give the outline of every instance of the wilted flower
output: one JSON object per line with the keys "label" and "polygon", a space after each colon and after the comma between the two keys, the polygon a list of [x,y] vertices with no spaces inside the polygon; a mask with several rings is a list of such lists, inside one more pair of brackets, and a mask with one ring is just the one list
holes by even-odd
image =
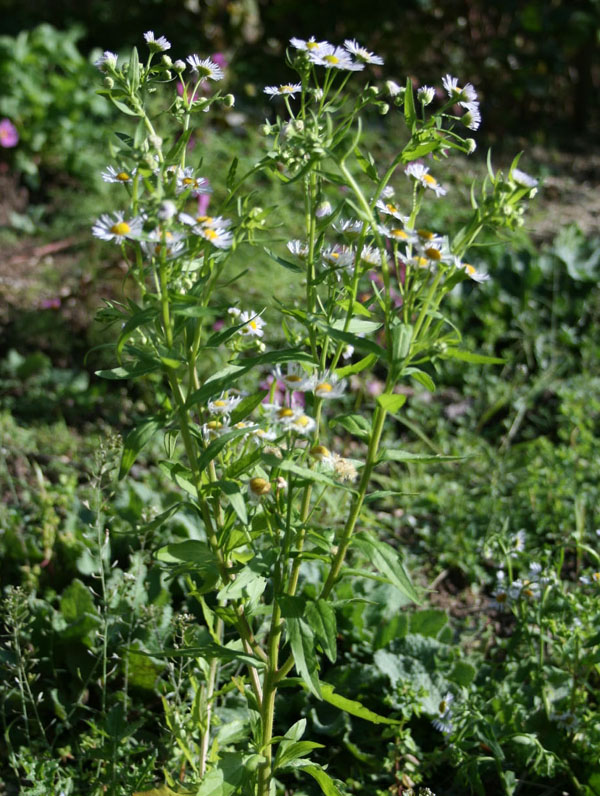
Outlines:
{"label": "wilted flower", "polygon": [[258,502],[262,498],[267,496],[271,490],[271,484],[265,479],[261,477],[254,477],[248,482],[248,487],[250,499],[254,502]]}

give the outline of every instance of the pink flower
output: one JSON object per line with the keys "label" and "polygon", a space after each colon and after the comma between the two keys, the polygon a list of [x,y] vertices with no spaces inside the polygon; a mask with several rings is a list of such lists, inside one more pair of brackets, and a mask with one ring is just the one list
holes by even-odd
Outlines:
{"label": "pink flower", "polygon": [[8,118],[3,118],[0,122],[0,147],[9,148],[16,146],[19,140],[19,137],[17,129]]}
{"label": "pink flower", "polygon": [[198,216],[206,216],[207,214],[208,207],[210,200],[210,193],[205,193],[198,196]]}

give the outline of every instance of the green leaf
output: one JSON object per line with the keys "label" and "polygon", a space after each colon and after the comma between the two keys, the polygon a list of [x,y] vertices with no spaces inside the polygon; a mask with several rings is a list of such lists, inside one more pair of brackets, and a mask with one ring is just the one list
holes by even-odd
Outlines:
{"label": "green leaf", "polygon": [[404,96],[404,110],[405,120],[408,127],[412,133],[416,120],[416,114],[414,102],[413,87],[411,79],[407,78],[406,88]]}
{"label": "green leaf", "polygon": [[230,418],[230,425],[233,426],[237,423],[245,419],[264,399],[268,394],[268,390],[262,390],[255,394],[247,396],[240,401],[240,402],[231,413]]}
{"label": "green leaf", "polygon": [[360,372],[368,368],[376,362],[379,357],[374,354],[370,354],[357,362],[352,364],[335,370],[335,373],[340,379]]}
{"label": "green leaf", "polygon": [[92,647],[92,635],[101,623],[93,598],[89,590],[80,579],[74,579],[62,594],[60,601],[60,612],[64,625],[56,627],[63,639],[78,639],[88,647]]}
{"label": "green leaf", "polygon": [[246,429],[234,429],[226,433],[213,440],[209,445],[202,453],[197,462],[198,470],[201,473],[215,457],[227,446],[229,442],[235,438],[248,433]]}
{"label": "green leaf", "polygon": [[320,767],[312,764],[307,766],[303,766],[302,770],[310,775],[316,780],[325,796],[345,796],[337,787],[331,777]]}
{"label": "green leaf", "polygon": [[134,364],[117,367],[109,370],[101,370],[94,372],[98,377],[111,380],[133,379],[146,374],[157,371],[160,366],[158,362],[149,362],[145,364]]}
{"label": "green leaf", "polygon": [[[365,337],[360,337],[356,334],[338,329],[333,326],[321,323],[319,326],[332,337],[335,339],[351,345],[356,349],[366,351],[378,358],[385,358],[386,354],[385,349],[375,342]],[[363,323],[372,323],[365,320]]]}
{"label": "green leaf", "polygon": [[428,609],[416,612],[410,616],[410,632],[428,637],[437,637],[438,633],[448,624],[448,618],[445,611],[438,609]]}
{"label": "green leaf", "polygon": [[159,549],[156,554],[157,560],[167,563],[192,563],[202,572],[211,572],[218,568],[218,559],[205,542],[198,540],[186,540],[182,542],[169,544]]}
{"label": "green leaf", "polygon": [[392,362],[398,362],[406,358],[410,350],[410,345],[412,340],[413,328],[410,324],[398,323],[393,326],[391,331],[392,343]]}
{"label": "green leaf", "polygon": [[197,490],[193,482],[193,475],[191,471],[181,464],[169,461],[160,461],[158,465],[160,469],[168,478],[193,497],[197,499]]}
{"label": "green leaf", "polygon": [[403,406],[407,399],[407,396],[403,394],[389,394],[386,393],[378,395],[377,399],[377,403],[389,413],[394,414]]}
{"label": "green leaf", "polygon": [[186,647],[171,648],[155,651],[143,652],[136,650],[137,654],[142,654],[157,658],[165,657],[198,658],[202,658],[208,661],[216,659],[226,662],[239,662],[257,668],[263,668],[265,664],[262,660],[258,658],[229,646],[220,645],[213,642],[207,642],[203,644]]}
{"label": "green leaf", "polygon": [[134,116],[138,116],[137,112],[132,110],[129,106],[122,102],[116,99],[112,96],[108,97],[118,109],[123,113],[127,115]]}
{"label": "green leaf", "polygon": [[233,600],[248,600],[252,603],[256,603],[266,588],[267,583],[267,579],[253,568],[252,564],[242,568],[236,575],[235,579],[223,587],[218,593],[217,598],[222,601]]}
{"label": "green leaf", "polygon": [[238,157],[234,157],[229,168],[228,173],[226,179],[226,186],[228,191],[231,191],[233,189],[235,182],[235,178],[239,161]]}
{"label": "green leaf", "polygon": [[371,154],[368,150],[365,156],[357,146],[354,151],[354,154],[360,167],[364,173],[374,181],[379,180],[377,170],[375,166],[375,162]]}
{"label": "green leaf", "polygon": [[280,265],[289,270],[299,273],[304,273],[304,268],[296,264],[277,255],[267,247],[263,247],[265,252],[269,257]]}
{"label": "green leaf", "polygon": [[124,345],[131,336],[132,332],[139,327],[148,323],[158,316],[158,310],[152,307],[148,307],[135,313],[124,325],[119,336],[116,347],[117,357],[119,361]]}
{"label": "green leaf", "polygon": [[351,413],[347,413],[336,416],[329,421],[329,426],[332,427],[336,425],[340,425],[350,433],[362,440],[368,440],[371,432],[371,426],[367,419],[362,415]]}
{"label": "green leaf", "polygon": [[291,472],[309,481],[323,483],[336,488],[344,489],[348,491],[355,492],[349,487],[343,483],[338,482],[322,472],[297,465],[289,460],[280,460],[270,454],[262,454],[263,461],[271,466],[275,466],[284,471]]}
{"label": "green leaf", "polygon": [[394,461],[406,463],[412,462],[431,463],[441,461],[458,461],[463,459],[464,457],[435,454],[426,454],[412,453],[408,451],[389,449],[384,449],[378,461]]}
{"label": "green leaf", "polygon": [[284,742],[279,745],[274,763],[274,770],[282,768],[307,755],[313,750],[317,748],[324,748],[323,744],[308,741]]}
{"label": "green leaf", "polygon": [[360,319],[362,318],[353,317],[350,322],[346,330],[346,320],[342,319],[338,320],[333,323],[331,328],[340,331],[347,331],[356,334],[370,334],[374,333],[380,329],[382,325],[380,322],[365,320]]}
{"label": "green leaf", "polygon": [[128,473],[139,454],[144,447],[163,426],[164,419],[160,418],[153,418],[143,421],[130,431],[125,439],[121,459],[118,477],[119,481]]}
{"label": "green leaf", "polygon": [[455,662],[451,671],[448,675],[449,679],[461,686],[466,687],[470,685],[476,677],[477,671],[473,665],[467,662],[459,660]]}
{"label": "green leaf", "polygon": [[411,582],[397,551],[389,545],[365,533],[359,533],[354,536],[352,542],[374,566],[380,572],[405,596],[417,604],[421,604],[420,597]]}
{"label": "green leaf", "polygon": [[229,503],[242,523],[247,526],[248,520],[245,496],[240,486],[237,482],[225,480],[222,480],[217,483],[217,487],[224,493]]}
{"label": "green leaf", "polygon": [[335,611],[331,605],[327,601],[320,599],[307,601],[305,611],[305,617],[313,632],[317,641],[321,646],[325,654],[332,663],[336,661],[337,653],[336,637],[337,635],[337,627]]}
{"label": "green leaf", "polygon": [[287,596],[280,599],[280,604],[282,615],[286,620],[285,625],[297,672],[310,692],[314,694],[317,698],[321,699],[320,683],[318,676],[318,664],[315,652],[315,638],[311,627],[301,618],[305,603],[304,598]]}
{"label": "green leaf", "polygon": [[477,364],[505,364],[506,360],[501,358],[479,354],[452,347],[448,347],[439,356],[444,359],[451,358],[467,362]]}
{"label": "green leaf", "polygon": [[323,700],[347,713],[375,724],[397,725],[403,723],[401,721],[382,716],[374,712],[367,708],[358,701],[349,699],[335,692],[334,688],[330,683],[321,682],[321,691]]}
{"label": "green leaf", "polygon": [[410,367],[405,369],[404,373],[412,378],[423,386],[430,392],[435,392],[435,383],[429,374],[417,368]]}
{"label": "green leaf", "polygon": [[241,792],[239,790],[245,777],[244,759],[240,753],[225,753],[221,757],[216,767],[209,770],[202,780],[200,787],[195,793],[195,796],[233,796],[233,794]]}

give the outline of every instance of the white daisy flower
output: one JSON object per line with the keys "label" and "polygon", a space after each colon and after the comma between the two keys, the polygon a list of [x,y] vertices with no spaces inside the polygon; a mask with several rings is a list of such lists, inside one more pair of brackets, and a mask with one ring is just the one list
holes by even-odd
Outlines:
{"label": "white daisy flower", "polygon": [[225,229],[231,226],[231,220],[220,216],[212,217],[214,216],[199,215],[193,216],[183,212],[179,214],[179,219],[181,223],[191,226],[200,226],[213,229]]}
{"label": "white daisy flower", "polygon": [[400,211],[398,207],[391,201],[386,202],[380,199],[376,203],[376,207],[379,211],[385,215],[389,215],[400,221],[404,224],[408,221],[408,216],[403,215]]}
{"label": "white daisy flower", "polygon": [[294,99],[296,93],[300,92],[302,88],[301,84],[286,84],[278,86],[268,86],[264,88],[264,93],[268,94],[272,98],[275,96],[289,96]]}
{"label": "white daisy flower", "polygon": [[150,257],[160,257],[164,246],[166,250],[166,258],[170,259],[179,255],[185,247],[183,236],[178,233],[172,233],[167,230],[162,230],[157,228],[151,231],[148,236],[148,240],[142,242],[141,246],[146,255]]}
{"label": "white daisy flower", "polygon": [[417,99],[421,102],[423,106],[427,106],[432,102],[435,97],[435,88],[431,86],[421,86],[417,91]]}
{"label": "white daisy flower", "polygon": [[230,429],[228,426],[219,420],[214,419],[206,423],[201,426],[201,430],[203,438],[207,443],[217,438]]}
{"label": "white daisy flower", "polygon": [[110,165],[100,174],[104,182],[111,183],[120,183],[122,184],[131,182],[136,173],[136,169],[129,171],[124,169],[118,170],[111,165]]}
{"label": "white daisy flower", "polygon": [[313,63],[329,69],[333,68],[335,69],[353,71],[360,71],[364,69],[364,63],[354,62],[348,52],[341,47],[336,47],[330,44],[327,44],[313,50],[308,51],[309,60]]}
{"label": "white daisy flower", "polygon": [[406,91],[405,87],[401,86],[393,80],[388,80],[385,84],[388,91],[391,97],[395,97],[402,96]]}
{"label": "white daisy flower", "polygon": [[414,245],[418,242],[418,237],[415,231],[411,229],[395,227],[389,227],[381,223],[377,228],[380,234],[390,240],[408,245]]}
{"label": "white daisy flower", "polygon": [[252,311],[242,311],[237,319],[239,323],[244,323],[245,325],[239,330],[239,334],[245,337],[262,337],[264,334],[263,328],[266,324],[264,320],[257,314]]}
{"label": "white daisy flower", "polygon": [[424,228],[420,228],[416,230],[418,241],[420,247],[433,246],[441,247],[443,244],[443,238],[440,236]]}
{"label": "white daisy flower", "polygon": [[354,40],[346,39],[344,42],[344,46],[347,51],[353,55],[360,61],[368,64],[383,65],[384,62],[382,58],[370,52],[360,45]]}
{"label": "white daisy flower", "polygon": [[201,195],[212,193],[212,189],[208,180],[202,177],[195,177],[193,167],[186,167],[183,169],[178,169],[176,173],[176,186],[175,190],[177,195],[189,190],[190,196],[195,198]]}
{"label": "white daisy flower", "polygon": [[274,429],[268,428],[254,427],[251,432],[252,437],[258,442],[263,443],[270,441],[274,441],[278,435]]}
{"label": "white daisy flower", "polygon": [[289,391],[299,391],[303,392],[312,389],[312,380],[311,376],[307,374],[299,363],[293,362],[288,362],[284,373],[280,365],[277,366],[273,372],[273,375],[276,380],[282,382]]}
{"label": "white daisy flower", "polygon": [[526,173],[514,167],[509,175],[519,186],[529,188],[536,188],[538,184],[537,180]]}
{"label": "white daisy flower", "polygon": [[560,714],[556,713],[552,713],[549,718],[558,724],[558,726],[568,730],[575,731],[579,725],[579,720],[575,714],[571,711],[566,711]]}
{"label": "white daisy flower", "polygon": [[310,436],[316,427],[316,423],[314,419],[302,412],[296,414],[289,424],[289,428],[297,433],[307,436]]}
{"label": "white daisy flower", "polygon": [[100,71],[105,72],[108,70],[114,70],[117,66],[117,62],[118,58],[116,54],[112,52],[107,50],[93,63]]}
{"label": "white daisy flower", "polygon": [[365,245],[360,254],[360,261],[369,265],[379,267],[382,263],[382,259],[381,252],[377,249],[369,245]]}
{"label": "white daisy flower", "polygon": [[447,189],[440,185],[434,177],[429,172],[429,168],[418,162],[413,162],[408,165],[405,170],[405,174],[414,179],[426,188],[432,190],[438,197],[447,194]]}
{"label": "white daisy flower", "polygon": [[311,387],[316,397],[324,399],[329,399],[341,397],[345,392],[347,384],[346,380],[340,380],[337,376],[326,371],[315,375],[313,378]]}
{"label": "white daisy flower", "polygon": [[317,42],[314,36],[308,40],[304,40],[294,37],[290,39],[290,43],[298,50],[309,52],[313,52],[321,48],[332,46],[326,41]]}
{"label": "white daisy flower", "polygon": [[477,130],[481,123],[481,115],[478,103],[474,102],[475,103],[464,103],[463,106],[468,110],[461,118],[461,122],[467,127],[472,130]]}
{"label": "white daisy flower", "polygon": [[288,242],[287,247],[291,254],[296,256],[301,259],[305,259],[308,254],[308,246],[301,241],[296,239]]}
{"label": "white daisy flower", "polygon": [[347,268],[353,266],[354,262],[354,252],[349,246],[339,246],[337,245],[323,250],[322,255],[324,262],[329,265],[341,268]]}
{"label": "white daisy flower", "polygon": [[[462,263],[461,266],[468,275],[470,279],[478,283],[483,283],[489,280],[490,278],[489,274],[477,271],[477,269],[468,263]],[[511,553],[511,557],[515,557],[520,550],[516,547],[514,547]],[[517,535],[524,533],[520,531]]]}
{"label": "white daisy flower", "polygon": [[123,212],[117,211],[114,215],[114,217],[108,214],[103,214],[92,227],[92,235],[106,241],[114,241],[119,244],[123,243],[126,239],[134,239],[139,238],[143,230],[143,218],[139,216],[125,221]]}
{"label": "white daisy flower", "polygon": [[580,576],[579,581],[585,585],[600,585],[600,572],[595,572],[589,575]]}
{"label": "white daisy flower", "polygon": [[453,711],[452,706],[454,699],[453,694],[448,692],[441,700],[438,706],[438,716],[432,721],[433,727],[444,734],[452,733],[454,726],[451,720]]}
{"label": "white daisy flower", "polygon": [[201,82],[207,79],[216,80],[221,80],[224,76],[223,69],[210,58],[202,59],[196,54],[192,54],[186,58],[186,60],[190,66],[193,72],[198,74]]}
{"label": "white daisy flower", "polygon": [[194,227],[192,231],[209,242],[218,249],[226,249],[230,248],[233,242],[233,233],[222,227],[215,227],[200,225]]}
{"label": "white daisy flower", "polygon": [[363,226],[363,222],[357,219],[340,219],[332,225],[336,231],[349,237],[356,237],[362,230]]}
{"label": "white daisy flower", "polygon": [[160,36],[157,40],[153,31],[148,31],[144,34],[144,38],[149,47],[152,52],[165,52],[171,48],[171,44],[164,36]]}
{"label": "white daisy flower", "polygon": [[471,83],[466,83],[462,88],[458,84],[458,79],[448,74],[442,78],[442,83],[449,97],[465,107],[470,103],[477,101],[477,93]]}
{"label": "white daisy flower", "polygon": [[508,592],[511,599],[516,600],[523,598],[531,600],[538,600],[541,592],[539,583],[527,579],[517,579],[510,584]]}
{"label": "white daisy flower", "polygon": [[214,400],[208,401],[207,406],[209,413],[217,415],[229,415],[235,409],[242,399],[240,396],[227,396],[223,393],[220,397]]}
{"label": "white daisy flower", "polygon": [[335,462],[335,458],[336,454],[333,454],[329,449],[322,445],[314,445],[309,452],[310,456],[320,463],[325,465],[328,468],[333,470]]}

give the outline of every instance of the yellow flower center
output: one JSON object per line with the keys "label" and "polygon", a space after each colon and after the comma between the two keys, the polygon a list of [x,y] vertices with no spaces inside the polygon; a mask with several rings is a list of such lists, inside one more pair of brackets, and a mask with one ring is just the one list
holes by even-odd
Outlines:
{"label": "yellow flower center", "polygon": [[393,204],[389,203],[387,204],[386,205],[386,209],[392,214],[398,213],[398,210]]}
{"label": "yellow flower center", "polygon": [[424,257],[415,257],[413,260],[414,264],[419,267],[423,268],[428,267],[429,263],[428,259]]}
{"label": "yellow flower center", "polygon": [[596,572],[592,574],[592,580],[597,581],[595,582],[600,582],[600,572]]}
{"label": "yellow flower center", "polygon": [[296,425],[298,425],[302,427],[307,427],[310,423],[311,422],[309,417],[305,415],[301,415],[296,421]]}
{"label": "yellow flower center", "polygon": [[126,221],[122,221],[115,224],[110,228],[110,232],[118,236],[124,236],[128,234],[131,230],[130,226]]}
{"label": "yellow flower center", "polygon": [[505,593],[498,593],[495,598],[498,603],[502,603],[506,602],[508,595]]}
{"label": "yellow flower center", "polygon": [[340,59],[336,56],[332,54],[331,54],[324,56],[324,60],[331,64],[338,64]]}
{"label": "yellow flower center", "polygon": [[213,405],[217,407],[223,407],[227,405],[226,401],[222,400],[217,400],[216,402],[215,400]]}
{"label": "yellow flower center", "polygon": [[301,377],[297,375],[289,375],[287,376],[286,377],[286,381],[293,383],[296,383],[302,381],[302,377]]}
{"label": "yellow flower center", "polygon": [[194,178],[185,177],[182,181],[184,185],[192,185],[196,183],[196,181]]}
{"label": "yellow flower center", "polygon": [[326,447],[321,445],[313,446],[310,451],[310,455],[319,460],[330,456],[330,451]]}
{"label": "yellow flower center", "polygon": [[251,320],[248,325],[252,330],[256,330],[257,328],[257,324],[255,320]]}
{"label": "yellow flower center", "polygon": [[306,44],[306,48],[310,50],[315,49],[318,47],[318,43],[314,41],[308,41]]}
{"label": "yellow flower center", "polygon": [[425,253],[430,260],[439,261],[441,258],[441,254],[438,249],[431,247],[425,248]]}
{"label": "yellow flower center", "polygon": [[332,385],[330,383],[324,382],[325,383],[321,383],[316,386],[315,391],[318,391],[328,393],[332,391],[333,389]]}
{"label": "yellow flower center", "polygon": [[210,240],[214,240],[218,238],[218,234],[215,230],[211,229],[208,229],[204,231],[205,237]]}
{"label": "yellow flower center", "polygon": [[464,266],[466,272],[471,276],[475,275],[477,272],[476,270],[472,265],[465,263]]}
{"label": "yellow flower center", "polygon": [[441,715],[445,714],[445,713],[447,709],[447,704],[446,700],[442,700],[439,705],[438,710]]}
{"label": "yellow flower center", "polygon": [[293,409],[287,408],[282,408],[277,412],[277,416],[281,419],[289,417],[293,417],[294,413]]}
{"label": "yellow flower center", "polygon": [[280,89],[282,92],[286,92],[291,93],[293,92],[295,88],[292,84],[281,85]]}
{"label": "yellow flower center", "polygon": [[425,174],[423,177],[424,182],[425,182],[429,185],[433,186],[437,185],[437,182],[435,178],[429,174]]}
{"label": "yellow flower center", "polygon": [[116,175],[116,179],[123,182],[128,182],[126,181],[132,180],[131,179],[130,175],[125,172],[121,172]]}
{"label": "yellow flower center", "polygon": [[405,239],[409,238],[408,237],[407,233],[403,230],[399,229],[392,229],[391,231],[391,235],[396,238]]}
{"label": "yellow flower center", "polygon": [[424,229],[418,229],[417,233],[421,239],[428,240],[432,240],[434,237],[434,233],[433,233],[428,230]]}
{"label": "yellow flower center", "polygon": [[208,224],[212,224],[214,220],[213,217],[207,216],[202,216],[200,215],[196,217],[196,219],[199,223]]}

